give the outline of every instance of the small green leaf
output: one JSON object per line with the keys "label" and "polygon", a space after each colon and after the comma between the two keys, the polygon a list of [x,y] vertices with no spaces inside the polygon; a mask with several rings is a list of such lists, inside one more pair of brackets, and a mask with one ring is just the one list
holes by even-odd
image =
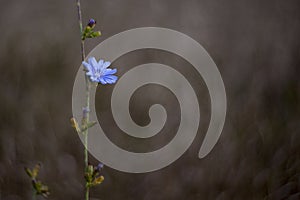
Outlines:
{"label": "small green leaf", "polygon": [[36,178],[39,172],[41,165],[39,162],[38,164],[36,164],[32,171],[32,178]]}
{"label": "small green leaf", "polygon": [[97,124],[97,122],[93,121],[91,123],[90,121],[87,125],[83,125],[81,131],[83,133],[89,128],[90,128]]}
{"label": "small green leaf", "polygon": [[97,32],[92,32],[89,34],[89,38],[93,38],[101,36],[101,32],[99,31],[95,31]]}
{"label": "small green leaf", "polygon": [[74,117],[70,119],[71,125],[76,131],[78,133],[82,132],[81,131],[79,126],[75,118]]}
{"label": "small green leaf", "polygon": [[24,168],[29,177],[32,178],[33,177],[32,173],[30,169],[25,167],[26,168]]}
{"label": "small green leaf", "polygon": [[88,165],[87,170],[86,168],[85,178],[87,182],[87,183],[91,183],[93,179],[93,166],[92,165]]}
{"label": "small green leaf", "polygon": [[89,27],[91,26],[86,26],[82,34],[82,40],[85,40],[90,33],[91,33],[93,28]]}
{"label": "small green leaf", "polygon": [[24,168],[27,174],[30,178],[35,179],[37,176],[39,172],[41,166],[38,162],[38,164],[36,164],[34,168],[31,170],[30,169],[26,167]]}

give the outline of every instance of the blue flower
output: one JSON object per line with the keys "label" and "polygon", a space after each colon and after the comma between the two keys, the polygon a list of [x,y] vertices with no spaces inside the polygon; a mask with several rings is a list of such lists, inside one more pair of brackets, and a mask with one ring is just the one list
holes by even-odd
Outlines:
{"label": "blue flower", "polygon": [[117,71],[117,69],[111,69],[107,67],[109,67],[111,63],[107,61],[101,60],[98,63],[94,57],[90,57],[88,60],[88,62],[83,61],[82,63],[87,70],[86,75],[88,75],[91,81],[93,82],[97,82],[103,84],[113,84],[117,81],[118,77],[114,75]]}
{"label": "blue flower", "polygon": [[101,163],[99,163],[95,168],[94,166],[94,171],[97,173],[101,172],[99,171],[105,166]]}
{"label": "blue flower", "polygon": [[92,28],[96,25],[96,21],[94,19],[90,19],[88,25],[86,25]]}

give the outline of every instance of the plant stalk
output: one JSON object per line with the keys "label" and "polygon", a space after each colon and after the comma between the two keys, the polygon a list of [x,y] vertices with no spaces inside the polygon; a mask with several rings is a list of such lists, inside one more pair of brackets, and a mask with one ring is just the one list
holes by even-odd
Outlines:
{"label": "plant stalk", "polygon": [[[85,59],[85,47],[84,40],[82,40],[83,29],[82,20],[81,7],[80,0],[76,0],[78,17],[78,21],[80,30],[81,46],[81,53],[82,61],[86,60]],[[85,74],[86,91],[85,96],[86,101],[85,104],[85,109],[88,111],[82,116],[86,117],[85,121],[86,125],[88,124],[89,120],[90,101],[90,82],[88,76]],[[84,138],[84,155],[85,171],[87,170],[88,166],[88,129],[87,129],[83,132]],[[89,189],[86,185],[85,196],[85,200],[89,200]]]}
{"label": "plant stalk", "polygon": [[36,200],[36,193],[34,189],[33,191],[32,200]]}

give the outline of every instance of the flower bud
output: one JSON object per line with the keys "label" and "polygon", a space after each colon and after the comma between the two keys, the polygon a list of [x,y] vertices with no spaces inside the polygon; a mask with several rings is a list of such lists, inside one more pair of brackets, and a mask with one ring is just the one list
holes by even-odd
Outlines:
{"label": "flower bud", "polygon": [[92,27],[90,28],[94,28],[96,24],[96,21],[95,20],[91,18],[89,21],[89,22],[87,26]]}

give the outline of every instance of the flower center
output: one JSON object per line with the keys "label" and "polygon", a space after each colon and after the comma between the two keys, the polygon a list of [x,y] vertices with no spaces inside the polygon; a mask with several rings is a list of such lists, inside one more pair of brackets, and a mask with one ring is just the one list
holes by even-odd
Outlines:
{"label": "flower center", "polygon": [[102,75],[102,73],[98,71],[93,75],[97,78],[100,78]]}

